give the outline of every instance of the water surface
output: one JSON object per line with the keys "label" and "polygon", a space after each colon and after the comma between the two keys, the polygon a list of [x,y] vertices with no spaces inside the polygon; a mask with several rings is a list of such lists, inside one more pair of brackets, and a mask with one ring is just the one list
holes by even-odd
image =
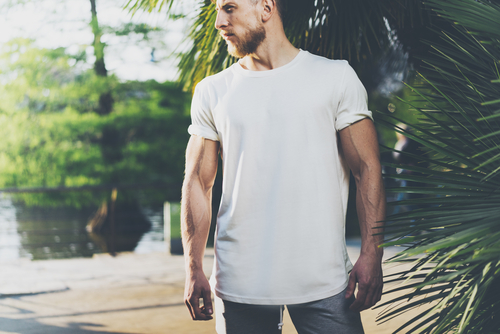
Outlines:
{"label": "water surface", "polygon": [[131,251],[139,253],[145,253],[165,250],[163,234],[163,216],[162,207],[141,208],[133,210],[120,209],[116,211],[114,235],[108,230],[104,230],[100,233],[89,233],[85,228],[90,218],[95,214],[96,208],[77,209],[68,207],[58,208],[35,208],[14,204],[8,196],[0,196],[0,262],[22,258],[27,258],[36,260],[43,259],[90,257],[94,254],[108,252],[112,250],[117,252],[124,251]]}

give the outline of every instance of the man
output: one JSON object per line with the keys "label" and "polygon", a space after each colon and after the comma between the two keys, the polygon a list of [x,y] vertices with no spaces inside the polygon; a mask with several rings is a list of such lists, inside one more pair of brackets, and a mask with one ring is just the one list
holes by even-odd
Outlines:
{"label": "man", "polygon": [[[381,298],[382,282],[380,236],[374,236],[384,217],[385,201],[376,135],[366,103],[366,91],[347,62],[330,60],[297,49],[290,44],[283,30],[281,0],[216,0],[217,17],[215,26],[227,43],[229,53],[241,59],[228,69],[205,79],[197,85],[192,102],[192,125],[188,128],[191,136],[186,153],[186,166],[182,205],[182,229],[186,263],[185,302],[194,320],[210,320],[213,314],[210,285],[203,272],[202,261],[211,218],[211,189],[215,178],[219,152],[223,161],[223,193],[218,216],[215,246],[215,262],[211,283],[215,296],[216,329],[218,333],[279,333],[282,325],[282,311],[285,304],[298,333],[363,333],[359,312],[372,306]],[[357,208],[362,237],[361,254],[353,268],[349,261],[345,246],[344,229],[350,167],[357,184]],[[357,284],[358,291],[355,300],[353,295]]]}

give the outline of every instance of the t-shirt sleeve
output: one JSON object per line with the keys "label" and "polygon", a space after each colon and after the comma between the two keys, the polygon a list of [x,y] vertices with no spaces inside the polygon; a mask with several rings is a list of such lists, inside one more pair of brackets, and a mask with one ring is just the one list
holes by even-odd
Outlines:
{"label": "t-shirt sleeve", "polygon": [[211,109],[208,97],[208,92],[205,86],[201,83],[196,86],[191,105],[191,124],[188,129],[189,134],[193,135],[197,135],[209,140],[220,141]]}
{"label": "t-shirt sleeve", "polygon": [[365,88],[352,68],[346,61],[346,66],[344,72],[342,86],[343,91],[337,111],[335,123],[336,130],[339,131],[352,124],[364,118],[369,118],[373,120],[372,112],[368,110],[367,101],[367,94]]}

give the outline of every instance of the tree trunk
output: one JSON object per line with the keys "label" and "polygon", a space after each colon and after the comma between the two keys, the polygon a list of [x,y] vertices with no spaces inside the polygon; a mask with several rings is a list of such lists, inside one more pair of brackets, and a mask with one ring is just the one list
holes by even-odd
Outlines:
{"label": "tree trunk", "polygon": [[99,27],[97,16],[96,5],[96,0],[90,0],[91,6],[91,16],[92,14],[91,25],[92,31],[94,35],[94,39],[93,43],[94,49],[94,54],[96,58],[94,66],[94,69],[97,75],[105,77],[107,76],[107,70],[105,66],[104,59],[104,44],[101,42],[102,32]]}
{"label": "tree trunk", "polygon": [[[94,54],[96,58],[94,65],[94,70],[97,75],[103,77],[107,77],[107,71],[104,60],[104,51],[105,45],[101,42],[102,32],[99,26],[97,15],[96,4],[96,0],[90,0],[91,8],[91,26],[94,37],[93,45],[94,49]],[[107,115],[112,111],[113,107],[113,98],[111,92],[108,91],[101,94],[99,98],[99,104],[98,108],[96,112],[101,115]]]}

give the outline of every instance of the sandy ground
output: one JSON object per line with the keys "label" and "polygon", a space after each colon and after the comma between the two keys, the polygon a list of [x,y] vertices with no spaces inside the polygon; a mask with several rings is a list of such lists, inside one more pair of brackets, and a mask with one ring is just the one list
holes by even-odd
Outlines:
{"label": "sandy ground", "polygon": [[[172,256],[166,253],[138,254],[126,253],[113,258],[107,255],[100,255],[90,259],[81,259],[38,261],[19,260],[0,264],[0,333],[43,334],[149,333],[170,333],[174,334],[195,333],[214,333],[214,322],[195,322],[190,319],[188,312],[183,303],[184,262],[182,256]],[[361,313],[366,334],[381,334],[391,333],[415,312],[381,325],[376,325],[374,320],[380,310],[369,310]],[[204,265],[208,276],[213,260],[213,251],[208,249]],[[283,334],[296,333],[290,319],[286,316]],[[352,261],[356,259],[359,253],[359,246],[354,245],[348,248]]]}

